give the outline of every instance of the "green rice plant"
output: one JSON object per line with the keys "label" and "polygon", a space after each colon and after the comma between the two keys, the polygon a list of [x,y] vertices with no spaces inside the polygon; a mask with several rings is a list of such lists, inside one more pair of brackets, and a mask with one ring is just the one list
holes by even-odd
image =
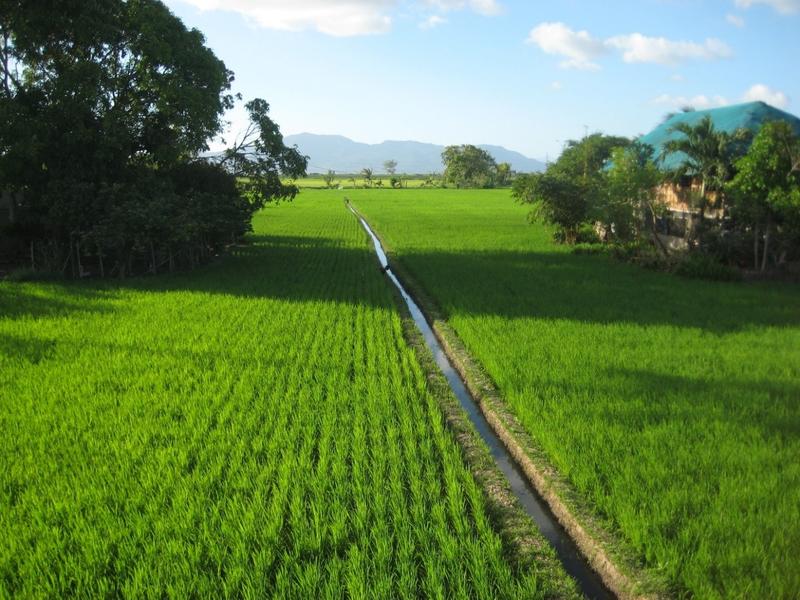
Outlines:
{"label": "green rice plant", "polygon": [[413,351],[406,344],[396,303],[363,230],[343,204],[316,192],[258,214],[250,241],[216,263],[188,274],[117,281],[0,283],[0,554],[0,597],[293,597],[298,598],[541,597],[549,586],[542,573],[519,569],[492,526],[481,490],[466,466]]}
{"label": "green rice plant", "polygon": [[507,191],[432,190],[401,193],[355,190],[347,194],[382,238],[398,268],[413,278],[484,369],[533,441],[608,529],[617,532],[623,548],[671,583],[675,595],[703,598],[797,598],[800,594],[800,570],[796,565],[800,542],[800,288],[794,285],[691,280],[622,263],[602,254],[576,254],[554,243],[547,227],[526,224],[525,208],[513,202]]}

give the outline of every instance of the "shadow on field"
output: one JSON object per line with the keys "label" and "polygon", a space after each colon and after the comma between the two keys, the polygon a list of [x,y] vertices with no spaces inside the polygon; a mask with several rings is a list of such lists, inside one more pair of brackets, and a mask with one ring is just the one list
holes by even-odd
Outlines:
{"label": "shadow on field", "polygon": [[[431,295],[444,317],[461,314],[524,318],[562,319],[594,323],[628,323],[693,327],[716,333],[732,332],[752,326],[800,326],[800,287],[787,284],[745,284],[689,280],[620,263],[606,257],[520,251],[460,252],[431,251],[405,254],[399,261]],[[324,301],[387,307],[389,283],[380,281],[380,269],[372,248],[348,245],[334,239],[315,237],[250,235],[248,243],[231,248],[229,254],[191,272],[132,278],[127,280],[93,280],[35,285],[7,283],[0,284],[0,319],[64,315],[76,312],[103,312],[117,310],[113,300],[127,290],[154,292],[201,292],[252,298],[271,298],[290,301]]]}
{"label": "shadow on field", "polygon": [[[230,249],[228,255],[193,272],[155,277],[147,277],[114,284],[118,288],[132,288],[150,291],[195,291],[252,298],[269,298],[296,302],[321,301],[385,306],[388,296],[380,281],[380,267],[371,249],[355,247],[324,238],[281,236],[255,236],[250,236],[248,243]],[[376,286],[382,293],[374,294]]]}
{"label": "shadow on field", "polygon": [[[800,382],[777,381],[714,377],[700,378],[660,373],[638,369],[608,369],[603,376],[597,378],[597,386],[609,388],[609,397],[631,398],[640,397],[652,397],[655,401],[646,403],[646,411],[641,404],[621,402],[612,410],[604,404],[605,417],[617,426],[630,426],[633,434],[645,426],[651,426],[683,420],[686,424],[718,420],[732,423],[739,429],[756,428],[766,435],[795,439],[800,433],[800,413],[796,410],[797,400],[800,396]],[[686,403],[686,398],[693,398],[691,403]],[[749,402],[742,402],[743,396]]]}
{"label": "shadow on field", "polygon": [[56,341],[32,337],[25,338],[5,333],[0,333],[0,356],[4,355],[8,357],[19,358],[31,363],[37,363],[45,359],[53,352],[56,347]]}
{"label": "shadow on field", "polygon": [[493,252],[409,252],[400,258],[401,264],[438,304],[438,308],[445,317],[462,314],[525,318],[562,319],[603,324],[617,322],[699,328],[716,333],[736,331],[752,326],[800,326],[800,287],[787,284],[749,284],[690,280],[617,262],[605,256],[588,256],[563,253]]}
{"label": "shadow on field", "polygon": [[112,310],[110,305],[105,301],[111,299],[114,294],[108,291],[106,286],[97,286],[84,282],[50,282],[34,284],[6,282],[0,285],[0,319],[5,318],[17,319],[26,317],[32,318],[66,316],[76,313],[98,313]]}
{"label": "shadow on field", "polygon": [[270,298],[291,301],[326,301],[386,307],[390,297],[381,279],[380,268],[373,251],[368,247],[359,248],[326,238],[250,235],[248,243],[229,249],[228,253],[192,271],[143,276],[122,280],[116,279],[52,282],[37,284],[22,284],[7,282],[0,284],[0,318],[52,317],[84,312],[110,312],[118,309],[112,301],[127,291],[160,292],[198,292],[230,295],[249,298]]}

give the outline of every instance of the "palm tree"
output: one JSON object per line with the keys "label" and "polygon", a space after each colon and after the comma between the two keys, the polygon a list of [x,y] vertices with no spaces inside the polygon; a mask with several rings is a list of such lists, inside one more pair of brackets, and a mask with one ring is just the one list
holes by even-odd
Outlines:
{"label": "palm tree", "polygon": [[670,140],[665,143],[662,152],[662,158],[669,154],[680,153],[684,155],[682,162],[672,173],[673,178],[688,176],[699,178],[701,187],[700,195],[701,209],[705,207],[706,195],[708,191],[721,191],[723,186],[733,175],[733,164],[738,145],[749,132],[741,129],[733,134],[716,130],[710,116],[705,116],[697,124],[679,123],[670,128],[670,132],[683,133],[682,137]]}
{"label": "palm tree", "polygon": [[707,193],[711,191],[717,192],[717,202],[722,202],[723,185],[733,176],[733,165],[736,155],[741,149],[741,143],[751,134],[746,130],[739,130],[732,134],[716,129],[710,116],[705,116],[697,124],[679,123],[670,128],[670,132],[683,133],[681,137],[667,141],[663,147],[661,159],[670,154],[679,153],[683,155],[681,163],[670,175],[674,180],[687,176],[694,177],[700,180],[700,190],[697,200],[699,211],[699,224],[703,223],[705,210],[707,206]]}
{"label": "palm tree", "polygon": [[373,175],[373,173],[372,169],[368,168],[364,168],[361,172],[367,186],[367,187],[371,187]]}

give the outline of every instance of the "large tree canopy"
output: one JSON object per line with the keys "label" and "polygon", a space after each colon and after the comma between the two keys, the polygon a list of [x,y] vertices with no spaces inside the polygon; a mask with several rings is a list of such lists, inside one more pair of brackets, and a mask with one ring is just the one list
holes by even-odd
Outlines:
{"label": "large tree canopy", "polygon": [[580,140],[570,140],[558,160],[550,164],[545,172],[518,176],[512,185],[512,196],[519,201],[532,204],[534,208],[530,214],[531,218],[555,225],[559,228],[559,236],[568,243],[576,242],[580,226],[588,223],[592,217],[598,218],[598,208],[603,202],[606,174],[604,170],[615,148],[627,147],[631,142],[626,138],[595,133]]}
{"label": "large tree canopy", "polygon": [[[247,230],[252,211],[271,198],[292,196],[295,190],[280,184],[277,174],[283,170],[293,176],[305,170],[305,160],[294,150],[285,148],[277,127],[267,116],[268,105],[259,99],[247,105],[257,133],[255,147],[262,155],[240,159],[238,167],[246,170],[248,190],[237,187],[234,172],[223,165],[191,165],[221,128],[221,116],[235,101],[229,92],[233,75],[205,44],[202,33],[189,29],[158,0],[0,0],[0,185],[6,198],[10,198],[15,220],[7,233],[30,245],[32,260],[52,269],[68,265],[74,274],[83,271],[81,258],[93,260],[103,272],[104,261],[122,276],[146,255],[149,268],[178,259],[193,264],[196,259]],[[192,179],[208,183],[205,189],[190,183]]]}
{"label": "large tree canopy", "polygon": [[463,145],[446,147],[442,154],[442,160],[445,166],[444,177],[445,182],[454,184],[458,187],[492,187],[495,181],[497,165],[495,161],[489,153],[482,149],[472,145]]}

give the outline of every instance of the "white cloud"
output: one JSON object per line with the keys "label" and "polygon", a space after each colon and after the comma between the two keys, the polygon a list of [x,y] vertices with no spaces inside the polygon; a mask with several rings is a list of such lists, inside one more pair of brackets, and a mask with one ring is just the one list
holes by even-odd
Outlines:
{"label": "white cloud", "polygon": [[791,14],[800,12],[800,0],[735,0],[736,6],[743,8],[748,8],[756,4],[764,4],[772,7],[773,9],[782,14]]}
{"label": "white cloud", "polygon": [[623,61],[630,63],[655,63],[667,65],[674,65],[689,60],[712,60],[731,56],[732,52],[730,48],[718,39],[709,38],[702,44],[686,41],[675,41],[660,37],[653,37],[645,36],[639,33],[615,36],[606,40],[606,44],[613,48],[623,51]]}
{"label": "white cloud", "polygon": [[[234,12],[245,16],[263,28],[294,31],[311,29],[333,36],[350,36],[387,33],[391,28],[394,12],[403,0],[171,0],[187,3],[200,9],[209,11],[216,10]],[[409,0],[424,9],[445,12],[459,10],[471,10],[483,15],[493,15],[502,12],[502,7],[498,0]],[[431,27],[444,22],[431,17],[427,21]]]}
{"label": "white cloud", "polygon": [[593,70],[601,68],[593,60],[604,54],[606,49],[602,41],[592,37],[587,31],[574,31],[561,22],[545,22],[532,29],[525,43],[535,44],[547,54],[558,55],[566,59],[559,64],[563,68],[571,68]]}
{"label": "white cloud", "polygon": [[496,0],[425,0],[425,4],[444,12],[454,10],[461,10],[468,8],[480,14],[487,15],[496,15],[502,13],[502,5]]}
{"label": "white cloud", "polygon": [[447,19],[441,16],[437,15],[431,15],[426,19],[419,24],[419,27],[423,29],[432,29],[440,25],[447,23]]}
{"label": "white cloud", "polygon": [[672,108],[676,108],[691,107],[697,109],[704,109],[725,106],[731,103],[724,97],[719,95],[711,97],[702,94],[691,97],[681,96],[674,96],[667,94],[663,94],[652,100],[654,104],[666,105]]}
{"label": "white cloud", "polygon": [[[673,108],[679,108],[690,106],[696,109],[704,109],[730,105],[728,99],[721,95],[709,96],[701,94],[692,97],[663,94],[653,99],[654,104],[666,105]],[[786,94],[778,90],[774,90],[763,84],[754,84],[741,96],[740,101],[745,102],[762,101],[779,108],[785,108],[789,103],[789,99]]]}
{"label": "white cloud", "polygon": [[738,28],[743,28],[746,24],[744,18],[738,15],[732,14],[726,14],[726,21],[730,24]]}
{"label": "white cloud", "polygon": [[679,73],[675,73],[670,76],[670,79],[677,82],[681,82],[685,79],[683,75]]}
{"label": "white cloud", "polygon": [[391,27],[391,18],[388,12],[395,5],[395,0],[348,0],[333,2],[326,0],[181,0],[206,11],[221,10],[239,13],[251,19],[258,25],[265,28],[294,31],[313,29],[334,36],[347,36],[386,33]]}
{"label": "white cloud", "polygon": [[561,81],[552,81],[550,85],[550,89],[554,91],[559,91],[563,89],[563,85]]}
{"label": "white cloud", "polygon": [[566,58],[559,64],[563,68],[571,68],[597,70],[601,67],[594,61],[611,50],[621,51],[623,60],[628,63],[656,63],[666,65],[676,65],[689,60],[713,60],[732,56],[732,51],[726,44],[716,38],[708,38],[703,43],[670,40],[663,37],[651,37],[638,33],[614,36],[604,40],[594,37],[586,30],[576,31],[561,22],[544,22],[532,29],[525,42],[537,45],[546,53]]}
{"label": "white cloud", "polygon": [[755,84],[746,91],[742,98],[745,102],[762,101],[779,108],[785,108],[789,103],[789,99],[786,94],[778,90],[774,90],[763,84]]}

